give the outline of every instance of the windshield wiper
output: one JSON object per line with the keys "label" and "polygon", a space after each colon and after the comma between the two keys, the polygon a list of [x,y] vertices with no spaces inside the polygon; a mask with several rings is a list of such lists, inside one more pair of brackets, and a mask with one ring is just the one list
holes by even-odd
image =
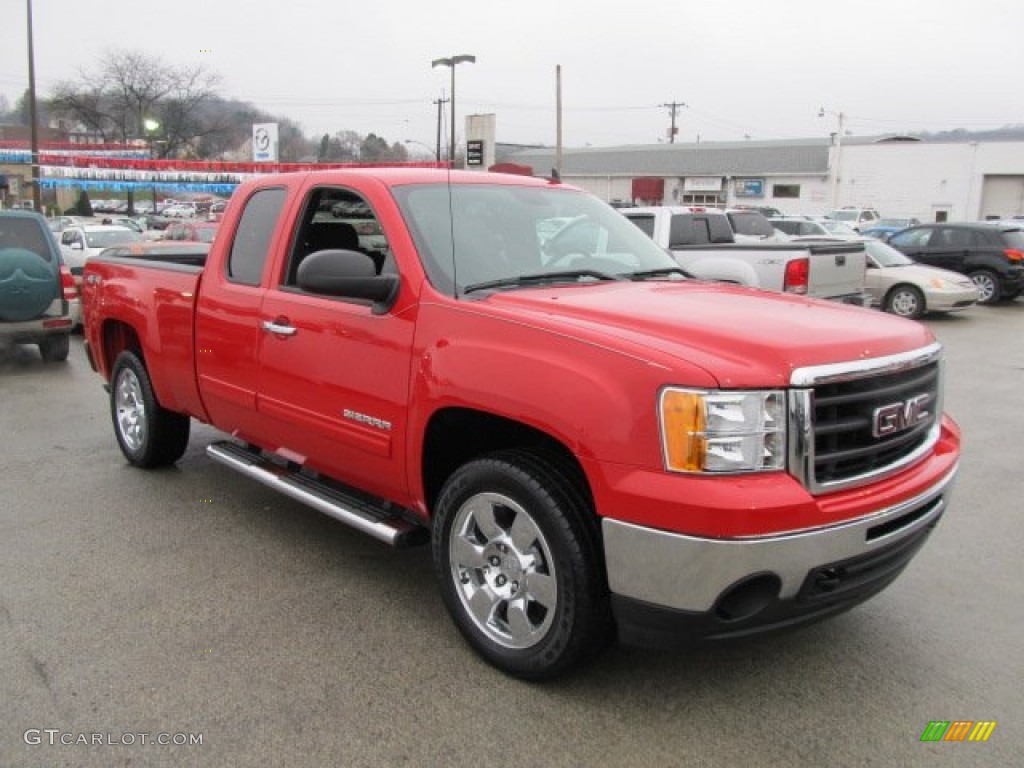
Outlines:
{"label": "windshield wiper", "polygon": [[567,270],[555,272],[538,273],[498,279],[468,285],[463,289],[463,293],[502,287],[520,287],[551,282],[577,281],[582,278],[588,278],[599,281],[620,281],[622,277],[595,270]]}
{"label": "windshield wiper", "polygon": [[693,275],[680,267],[664,267],[655,269],[638,271],[629,273],[629,278],[634,281],[657,277],[668,276],[674,274],[678,274],[684,277],[693,279]]}

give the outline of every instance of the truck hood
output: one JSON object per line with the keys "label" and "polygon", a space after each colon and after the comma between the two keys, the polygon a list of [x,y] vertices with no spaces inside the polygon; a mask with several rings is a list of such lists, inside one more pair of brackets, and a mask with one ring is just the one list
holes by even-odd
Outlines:
{"label": "truck hood", "polygon": [[924,325],[863,308],[727,285],[691,282],[604,283],[498,292],[484,300],[498,312],[515,316],[508,319],[557,332],[566,332],[671,369],[673,360],[699,366],[726,388],[787,386],[794,368],[874,358],[908,351],[931,344],[935,339]]}

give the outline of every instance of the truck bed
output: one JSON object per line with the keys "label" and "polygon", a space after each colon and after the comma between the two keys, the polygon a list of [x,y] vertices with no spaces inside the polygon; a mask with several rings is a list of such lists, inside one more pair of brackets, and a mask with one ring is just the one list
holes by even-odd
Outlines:
{"label": "truck bed", "polygon": [[[153,259],[101,255],[86,262],[83,284],[83,301],[87,351],[94,366],[108,381],[114,361],[106,352],[106,340],[129,327],[137,335],[140,348],[159,352],[147,358],[155,393],[164,407],[205,420],[205,412],[197,389],[194,335],[194,304],[203,270],[202,266]],[[105,325],[96,328],[91,316],[102,302]],[[152,301],[139,302],[141,296],[152,296]]]}
{"label": "truck bed", "polygon": [[[672,247],[672,253],[683,268],[700,278],[754,285],[770,290],[783,290],[786,266],[792,259],[809,258],[808,296],[835,300],[851,297],[863,297],[866,255],[862,244],[854,242],[844,243],[823,243],[796,242],[772,244],[722,243]],[[749,265],[751,272],[745,269],[744,264]]]}

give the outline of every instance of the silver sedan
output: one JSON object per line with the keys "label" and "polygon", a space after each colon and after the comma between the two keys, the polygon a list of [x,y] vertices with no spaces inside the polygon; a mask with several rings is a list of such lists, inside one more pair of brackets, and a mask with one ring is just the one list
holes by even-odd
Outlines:
{"label": "silver sedan", "polygon": [[894,314],[910,318],[919,318],[926,312],[946,312],[959,310],[976,304],[979,296],[977,288],[971,279],[958,273],[917,263],[892,247],[878,240],[863,239],[867,255],[866,290],[871,297],[872,305]]}

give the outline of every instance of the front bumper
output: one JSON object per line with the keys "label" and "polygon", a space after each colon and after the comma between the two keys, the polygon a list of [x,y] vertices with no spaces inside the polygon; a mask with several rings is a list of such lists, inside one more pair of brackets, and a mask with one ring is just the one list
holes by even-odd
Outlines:
{"label": "front bumper", "polygon": [[963,309],[975,305],[978,297],[977,290],[973,288],[967,288],[960,291],[927,291],[925,295],[926,306],[928,311],[947,312]]}
{"label": "front bumper", "polygon": [[604,545],[612,601],[621,639],[628,643],[659,646],[748,635],[816,620],[851,608],[889,585],[916,554],[946,509],[956,474],[955,466],[934,485],[910,499],[854,521],[822,528],[772,536],[716,539],[672,533],[607,518],[603,520]]}

